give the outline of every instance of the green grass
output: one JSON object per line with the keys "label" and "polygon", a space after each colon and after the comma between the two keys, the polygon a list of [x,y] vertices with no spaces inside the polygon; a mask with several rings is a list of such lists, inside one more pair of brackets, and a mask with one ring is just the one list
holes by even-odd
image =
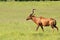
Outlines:
{"label": "green grass", "polygon": [[56,1],[58,2],[54,1],[56,2],[51,1],[53,2],[46,1],[48,2],[44,2],[40,1],[42,2],[0,2],[0,40],[60,40],[60,30],[57,32],[55,28],[55,30],[54,33],[49,25],[49,27],[45,27],[44,30],[46,31],[43,32],[40,27],[38,31],[35,30],[37,26],[36,24],[31,21],[26,21],[26,19],[31,12],[31,11],[34,7],[36,9],[35,14],[37,17],[42,16],[48,18],[52,17],[53,18],[57,20],[57,25],[59,29],[60,29],[60,2]]}

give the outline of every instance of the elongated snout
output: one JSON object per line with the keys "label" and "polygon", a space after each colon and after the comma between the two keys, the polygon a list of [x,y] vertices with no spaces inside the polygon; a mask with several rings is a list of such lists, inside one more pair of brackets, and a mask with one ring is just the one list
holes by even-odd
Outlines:
{"label": "elongated snout", "polygon": [[28,18],[25,20],[30,20]]}

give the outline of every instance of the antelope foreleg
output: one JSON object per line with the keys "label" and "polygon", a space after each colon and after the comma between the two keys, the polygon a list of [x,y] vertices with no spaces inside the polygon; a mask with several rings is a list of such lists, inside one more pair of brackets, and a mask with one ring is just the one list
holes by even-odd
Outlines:
{"label": "antelope foreleg", "polygon": [[43,32],[44,32],[44,29],[42,25],[41,27]]}
{"label": "antelope foreleg", "polygon": [[39,26],[38,24],[38,28],[37,26],[36,31],[38,30]]}

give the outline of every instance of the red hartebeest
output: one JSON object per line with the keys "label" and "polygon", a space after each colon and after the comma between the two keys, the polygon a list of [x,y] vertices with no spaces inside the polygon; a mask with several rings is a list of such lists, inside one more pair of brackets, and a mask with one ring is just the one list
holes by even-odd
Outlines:
{"label": "red hartebeest", "polygon": [[33,9],[31,14],[30,14],[26,20],[31,20],[39,26],[37,27],[36,30],[37,31],[39,27],[40,26],[44,32],[43,26],[51,26],[52,29],[56,28],[58,31],[58,27],[56,25],[56,20],[52,18],[45,18],[41,16],[39,17],[37,17],[32,14],[34,14],[34,10],[36,9]]}

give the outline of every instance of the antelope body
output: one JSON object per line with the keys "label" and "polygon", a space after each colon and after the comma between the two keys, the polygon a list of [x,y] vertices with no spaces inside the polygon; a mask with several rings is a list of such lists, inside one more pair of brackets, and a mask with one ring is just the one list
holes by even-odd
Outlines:
{"label": "antelope body", "polygon": [[35,9],[33,9],[31,14],[30,14],[26,20],[31,20],[38,25],[36,29],[36,32],[38,30],[39,26],[41,27],[44,32],[43,26],[46,27],[47,26],[51,26],[52,29],[56,28],[58,31],[58,27],[56,25],[56,20],[52,18],[45,18],[41,16],[39,17],[34,16],[33,14]]}

